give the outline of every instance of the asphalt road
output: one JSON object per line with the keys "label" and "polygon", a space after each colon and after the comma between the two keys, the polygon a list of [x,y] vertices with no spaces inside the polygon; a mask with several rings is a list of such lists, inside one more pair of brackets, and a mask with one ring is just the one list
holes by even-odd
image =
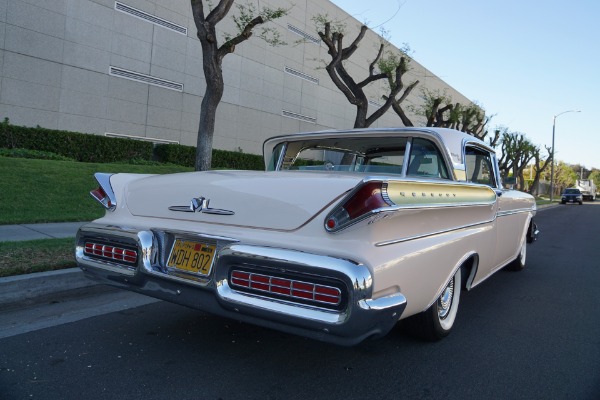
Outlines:
{"label": "asphalt road", "polygon": [[[600,399],[600,242],[600,202],[555,207],[540,212],[537,217],[541,232],[540,241],[529,247],[527,268],[520,272],[501,272],[462,297],[457,324],[452,334],[440,343],[423,343],[404,334],[400,326],[383,339],[367,342],[352,348],[339,347],[223,319],[171,304],[160,302],[89,317],[72,322],[61,321],[61,301],[46,305],[47,317],[58,321],[53,326],[0,339],[0,399],[225,399],[471,399]],[[76,299],[82,307],[94,308],[95,298]],[[13,317],[27,319],[34,310],[21,310]]]}

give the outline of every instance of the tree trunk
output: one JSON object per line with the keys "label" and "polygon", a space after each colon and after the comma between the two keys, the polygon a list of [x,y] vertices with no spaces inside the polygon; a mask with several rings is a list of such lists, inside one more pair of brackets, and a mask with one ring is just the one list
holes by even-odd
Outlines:
{"label": "tree trunk", "polygon": [[197,140],[195,171],[205,171],[210,169],[212,160],[212,145],[215,126],[217,107],[222,97],[224,89],[224,84],[222,72],[219,68],[217,71],[211,71],[210,75],[205,71],[205,75],[207,78],[207,88],[201,104],[201,110]]}
{"label": "tree trunk", "polygon": [[214,26],[206,25],[206,36],[201,39],[203,62],[203,70],[207,86],[205,92],[201,105],[201,110],[198,131],[196,152],[195,171],[205,171],[211,169],[212,155],[212,145],[215,127],[216,116],[217,108],[222,98],[224,90],[224,82],[222,70],[222,60],[223,54],[219,54],[219,50],[216,41],[213,40],[216,34]]}

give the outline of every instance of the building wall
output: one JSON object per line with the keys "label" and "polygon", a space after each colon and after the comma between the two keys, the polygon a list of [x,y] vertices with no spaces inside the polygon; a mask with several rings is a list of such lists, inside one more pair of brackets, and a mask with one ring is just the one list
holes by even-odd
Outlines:
{"label": "building wall", "polygon": [[[195,145],[202,97],[205,89],[200,44],[197,38],[189,0],[0,0],[0,118],[8,117],[13,124],[91,133],[124,135]],[[275,22],[288,46],[271,47],[254,37],[238,46],[235,52],[224,58],[225,93],[218,109],[214,148],[260,154],[265,139],[276,134],[336,128],[349,128],[353,126],[355,110],[330,80],[324,68],[324,61],[328,59],[327,48],[319,41],[312,18],[319,13],[347,20],[347,36],[352,39],[360,27],[360,23],[327,0],[297,0],[289,14]],[[457,101],[467,103],[467,99],[413,60],[405,84],[419,79],[421,83],[405,103],[419,104],[420,87],[445,90]],[[368,64],[376,54],[379,38],[374,32],[369,32],[348,67],[359,76],[366,76]],[[399,118],[391,110],[374,125],[381,127],[402,125]],[[289,7],[291,3],[286,0],[260,1],[260,6]],[[369,88],[369,97],[377,104],[383,92],[377,84]],[[230,17],[219,26],[221,32],[236,33]],[[413,116],[416,125],[424,122]]]}

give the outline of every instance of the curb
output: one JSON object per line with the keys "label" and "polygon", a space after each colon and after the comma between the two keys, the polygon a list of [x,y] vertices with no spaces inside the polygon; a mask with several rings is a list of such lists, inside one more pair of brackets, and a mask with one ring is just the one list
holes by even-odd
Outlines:
{"label": "curb", "polygon": [[64,292],[76,289],[88,288],[101,285],[85,277],[83,271],[78,268],[71,268],[63,270],[42,272],[0,278],[0,309],[7,308],[14,305],[29,304],[34,303],[36,299],[42,298],[60,292]]}

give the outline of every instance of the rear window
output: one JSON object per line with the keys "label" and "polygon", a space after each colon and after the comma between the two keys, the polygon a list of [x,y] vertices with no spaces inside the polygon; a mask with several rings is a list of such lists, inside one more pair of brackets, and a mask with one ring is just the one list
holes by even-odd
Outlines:
{"label": "rear window", "polygon": [[315,171],[329,171],[392,174],[402,174],[408,138],[390,138],[364,137],[362,138],[342,138],[313,140],[300,142],[289,142],[281,169],[286,170]]}
{"label": "rear window", "polygon": [[[402,175],[406,170],[406,175],[416,177],[446,179],[450,178],[446,164],[442,154],[434,143],[422,138],[396,137],[379,137],[371,135],[363,137],[331,138],[315,138],[294,142],[288,142],[283,146],[278,145],[274,151],[273,160],[282,159],[279,169],[283,170],[351,172],[373,174],[391,174]],[[271,170],[275,169],[275,163],[273,162],[267,167]],[[285,147],[285,154],[280,153]],[[407,150],[410,154],[407,161]]]}

